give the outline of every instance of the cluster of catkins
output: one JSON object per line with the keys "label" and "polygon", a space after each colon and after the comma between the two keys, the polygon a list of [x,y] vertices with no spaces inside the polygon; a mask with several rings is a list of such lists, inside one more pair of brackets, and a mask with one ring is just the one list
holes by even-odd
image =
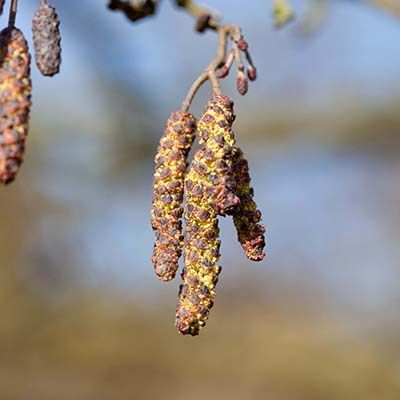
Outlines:
{"label": "cluster of catkins", "polygon": [[[32,87],[30,75],[30,64],[31,58],[27,42],[21,30],[14,26],[16,12],[17,0],[11,0],[11,8],[8,26],[0,32],[0,182],[6,185],[15,179],[23,160],[28,129]],[[46,0],[41,0],[33,19],[32,28],[36,64],[41,73],[46,76],[53,76],[59,72],[61,61],[61,49],[60,45],[61,39],[59,27],[59,19],[54,7],[50,6]],[[0,0],[0,16],[2,13],[5,0]]]}
{"label": "cluster of catkins", "polygon": [[[155,168],[153,190],[152,225],[156,238],[152,259],[157,276],[164,281],[171,281],[177,275],[179,257],[184,253],[184,268],[182,274],[183,283],[179,290],[179,298],[176,313],[176,325],[180,333],[195,336],[205,324],[214,303],[215,289],[221,269],[218,263],[220,256],[220,248],[218,216],[232,215],[238,238],[249,260],[260,261],[264,258],[265,237],[265,229],[260,223],[261,215],[253,198],[253,190],[250,184],[249,168],[241,150],[236,145],[232,127],[235,117],[232,101],[227,96],[219,95],[213,97],[208,103],[198,123],[192,114],[181,111],[176,111],[170,115],[155,158]],[[200,146],[188,168],[188,156],[197,132]],[[182,216],[184,220],[185,229],[183,231]]]}

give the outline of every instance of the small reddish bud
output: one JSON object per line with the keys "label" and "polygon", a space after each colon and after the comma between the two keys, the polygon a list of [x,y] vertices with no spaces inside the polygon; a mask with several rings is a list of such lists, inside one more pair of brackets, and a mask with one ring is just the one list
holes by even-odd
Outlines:
{"label": "small reddish bud", "polygon": [[255,81],[257,78],[257,72],[256,68],[250,65],[248,68],[247,73],[248,77],[250,81]]}
{"label": "small reddish bud", "polygon": [[243,72],[244,71],[240,71],[238,72],[237,81],[237,89],[239,93],[239,94],[244,95],[247,93],[248,89],[248,81],[246,77]]}
{"label": "small reddish bud", "polygon": [[237,41],[237,45],[240,50],[244,52],[248,50],[248,44],[246,40],[242,37]]}
{"label": "small reddish bud", "polygon": [[225,65],[221,67],[217,72],[217,77],[220,79],[225,78],[229,73],[230,69]]}

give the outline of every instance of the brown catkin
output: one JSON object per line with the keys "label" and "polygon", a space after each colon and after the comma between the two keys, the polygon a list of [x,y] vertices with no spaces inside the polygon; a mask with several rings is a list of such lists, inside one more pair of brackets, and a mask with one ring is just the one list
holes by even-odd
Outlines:
{"label": "brown catkin", "polygon": [[233,156],[233,152],[235,141],[232,125],[235,119],[235,115],[233,109],[233,103],[227,96],[217,96],[208,102],[205,110],[198,123],[198,129],[203,157],[196,162],[193,166],[200,175],[207,176],[206,191],[212,201],[213,206],[219,215],[232,214],[238,205],[239,200],[235,193],[236,189],[236,181],[234,177],[232,166]]}
{"label": "brown catkin", "polygon": [[176,325],[181,334],[197,335],[206,322],[215,297],[215,288],[221,268],[218,264],[220,255],[219,251],[220,247],[218,221],[218,215],[224,215],[231,212],[237,208],[239,200],[235,194],[235,183],[232,166],[233,161],[234,137],[232,130],[232,124],[234,120],[233,103],[226,96],[217,96],[209,102],[198,124],[198,130],[201,148],[196,152],[185,180],[186,197],[185,212],[185,238],[184,243],[185,267],[182,275],[183,283],[180,288],[178,304],[176,314]]}
{"label": "brown catkin", "polygon": [[34,16],[32,26],[34,50],[35,50],[35,58],[37,66],[41,73],[45,76],[53,76],[59,72],[61,63],[61,45],[60,20],[54,7],[50,6],[46,1],[42,0]]}
{"label": "brown catkin", "polygon": [[153,188],[152,212],[152,226],[156,236],[152,259],[157,276],[164,281],[168,281],[174,278],[178,267],[178,262],[182,252],[182,205],[184,189],[184,179],[187,167],[187,158],[195,137],[196,125],[195,117],[191,114],[180,111],[176,111],[170,115],[155,158],[155,168]]}
{"label": "brown catkin", "polygon": [[238,239],[242,246],[248,259],[255,261],[260,261],[264,259],[265,255],[264,251],[265,243],[265,227],[259,223],[261,219],[261,213],[257,208],[257,206],[253,198],[254,192],[251,186],[251,179],[249,173],[248,161],[244,158],[243,153],[239,148],[236,148],[235,153],[233,166],[237,184],[236,192],[240,200],[240,205],[234,214],[233,219],[238,235]]}
{"label": "brown catkin", "polygon": [[2,15],[4,7],[5,0],[0,0],[0,15]]}
{"label": "brown catkin", "polygon": [[25,143],[28,132],[29,115],[31,104],[31,93],[32,89],[30,75],[30,56],[27,43],[22,32],[18,28],[5,28],[0,34],[1,63],[0,66],[0,182],[6,184],[11,182],[15,179],[23,159],[25,147]]}
{"label": "brown catkin", "polygon": [[185,267],[182,275],[183,283],[180,288],[178,304],[176,314],[176,325],[180,333],[194,336],[199,334],[200,329],[204,326],[214,302],[215,288],[221,268],[218,264],[220,247],[218,221],[218,215],[207,193],[208,185],[204,177],[196,171],[196,164],[201,162],[203,155],[201,149],[195,156],[185,182],[186,193],[185,216]]}

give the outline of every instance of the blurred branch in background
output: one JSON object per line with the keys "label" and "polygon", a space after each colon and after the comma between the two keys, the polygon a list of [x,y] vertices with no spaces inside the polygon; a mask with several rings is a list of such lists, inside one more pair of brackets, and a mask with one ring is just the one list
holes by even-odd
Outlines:
{"label": "blurred branch in background", "polygon": [[325,22],[327,18],[329,9],[329,0],[308,0],[307,4],[307,8],[305,13],[301,19],[299,25],[299,32],[303,34],[311,34],[317,31]]}
{"label": "blurred branch in background", "polygon": [[400,1],[398,0],[366,0],[366,1],[374,6],[382,9],[388,12],[396,17],[400,17]]}
{"label": "blurred branch in background", "polygon": [[158,0],[109,0],[109,4],[108,6],[110,10],[117,10],[121,11],[133,22],[151,15],[155,14],[158,4]]}

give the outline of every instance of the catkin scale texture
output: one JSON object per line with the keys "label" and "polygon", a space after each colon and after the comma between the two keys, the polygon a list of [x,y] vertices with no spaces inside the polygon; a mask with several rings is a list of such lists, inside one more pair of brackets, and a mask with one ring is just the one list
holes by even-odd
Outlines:
{"label": "catkin scale texture", "polygon": [[235,119],[235,115],[233,109],[233,103],[227,96],[215,96],[207,105],[205,110],[198,123],[198,129],[200,141],[203,152],[203,158],[198,160],[195,166],[200,174],[203,173],[206,177],[207,184],[205,189],[211,200],[213,206],[219,215],[232,214],[239,204],[239,200],[235,193],[236,189],[236,180],[235,180],[232,167],[233,163],[233,152],[235,141],[232,125]]}
{"label": "catkin scale texture", "polygon": [[61,63],[61,45],[60,20],[54,7],[53,7],[42,1],[37,10],[34,16],[32,26],[34,50],[35,50],[35,58],[37,66],[41,73],[45,76],[53,76],[59,72]]}
{"label": "catkin scale texture", "polygon": [[237,208],[239,200],[235,193],[235,181],[233,171],[233,153],[235,140],[232,129],[232,125],[235,118],[233,110],[233,104],[226,96],[217,96],[210,101],[198,123],[198,130],[201,148],[196,152],[185,180],[185,187],[186,199],[184,216],[185,220],[185,232],[184,249],[185,267],[182,275],[183,281],[180,290],[176,316],[176,325],[180,333],[195,336],[205,324],[214,303],[215,293],[215,288],[221,268],[218,264],[220,253],[220,246],[218,220],[218,216],[232,212]]}
{"label": "catkin scale texture", "polygon": [[199,150],[196,154],[186,178],[185,184],[186,190],[185,219],[185,240],[184,244],[185,262],[184,270],[182,275],[183,283],[180,288],[178,304],[176,314],[176,325],[180,333],[195,336],[205,324],[214,302],[215,294],[215,288],[221,268],[218,264],[220,247],[218,221],[218,215],[207,193],[207,184],[204,177],[196,171],[196,164],[203,161],[203,151]]}
{"label": "catkin scale texture", "polygon": [[265,255],[264,251],[265,243],[265,227],[259,223],[261,219],[261,213],[257,208],[254,198],[254,192],[251,186],[251,179],[249,173],[248,161],[244,158],[243,153],[239,148],[236,148],[233,160],[233,167],[237,185],[236,192],[240,200],[240,204],[233,216],[233,220],[238,234],[238,239],[242,246],[248,259],[255,261],[260,261],[264,259]]}
{"label": "catkin scale texture", "polygon": [[1,63],[0,66],[0,182],[7,184],[14,180],[18,172],[23,160],[26,139],[28,132],[29,115],[31,104],[31,93],[32,89],[30,77],[30,57],[27,43],[21,31],[16,28],[6,28],[0,34]]}
{"label": "catkin scale texture", "polygon": [[153,186],[152,217],[152,225],[156,238],[152,259],[157,276],[164,281],[168,281],[174,278],[178,267],[179,259],[182,253],[182,244],[183,240],[181,219],[183,210],[182,206],[184,190],[184,180],[187,167],[187,158],[195,137],[196,121],[192,114],[176,111],[170,115],[155,158],[155,169]]}

